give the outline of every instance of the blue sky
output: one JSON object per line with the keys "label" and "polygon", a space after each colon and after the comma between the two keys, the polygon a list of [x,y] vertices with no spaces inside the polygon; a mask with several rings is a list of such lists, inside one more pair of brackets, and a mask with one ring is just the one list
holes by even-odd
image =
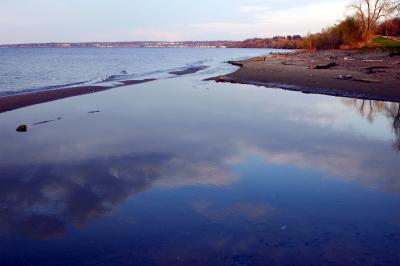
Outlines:
{"label": "blue sky", "polygon": [[134,0],[1,0],[0,17],[0,43],[46,42],[109,41],[150,40],[216,40],[220,39],[239,40],[252,37],[269,37],[280,34],[304,34],[318,31],[342,18],[348,1],[342,0],[326,1],[306,0],[293,1],[283,0],[148,0],[144,1]]}

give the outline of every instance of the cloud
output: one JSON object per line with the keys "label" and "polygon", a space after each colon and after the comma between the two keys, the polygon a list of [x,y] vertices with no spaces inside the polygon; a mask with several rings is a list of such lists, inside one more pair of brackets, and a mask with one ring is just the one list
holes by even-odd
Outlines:
{"label": "cloud", "polygon": [[316,32],[335,23],[343,17],[347,1],[334,1],[330,2],[315,3],[303,6],[274,10],[270,8],[261,6],[242,6],[239,10],[250,16],[246,22],[222,21],[207,22],[205,23],[190,24],[192,35],[202,36],[208,33],[217,33],[224,34],[235,33],[236,38],[263,37],[271,37],[277,35],[300,34],[304,35],[310,32]]}
{"label": "cloud", "polygon": [[261,6],[241,6],[239,9],[240,12],[248,13],[251,12],[262,12],[266,11],[270,9],[269,7]]}
{"label": "cloud", "polygon": [[[5,2],[5,6],[0,12],[0,32],[2,36],[1,43],[35,42],[60,41],[106,41],[153,40],[164,41],[228,39],[237,40],[254,37],[271,37],[275,35],[300,34],[318,31],[342,18],[347,1],[342,0],[317,2],[310,1],[293,3],[292,1],[267,1],[261,5],[258,1],[251,2],[245,1],[228,5],[227,1],[223,1],[216,6],[207,3],[184,6],[188,9],[181,12],[173,11],[173,5],[162,4],[164,11],[155,13],[153,3],[149,3],[141,10],[127,8],[134,3],[127,1],[120,5],[116,4],[112,6],[114,13],[110,14],[109,9],[111,4],[106,1],[102,2],[93,10],[88,1],[40,1],[34,5],[26,0]],[[169,12],[175,16],[166,17]],[[223,12],[219,12],[219,8],[223,8]],[[99,21],[97,17],[105,17]]]}
{"label": "cloud", "polygon": [[9,17],[5,16],[1,15],[3,16],[0,16],[0,25],[4,26],[8,26],[12,25],[17,24],[18,21],[13,17]]}

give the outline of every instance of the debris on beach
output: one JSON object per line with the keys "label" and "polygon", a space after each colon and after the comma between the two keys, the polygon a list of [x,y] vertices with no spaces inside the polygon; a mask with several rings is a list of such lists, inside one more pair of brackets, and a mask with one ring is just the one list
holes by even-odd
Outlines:
{"label": "debris on beach", "polygon": [[327,69],[337,66],[337,63],[335,62],[329,62],[331,63],[324,64],[320,64],[316,65],[314,69]]}
{"label": "debris on beach", "polygon": [[365,69],[365,73],[368,74],[374,74],[378,72],[385,72],[386,69],[389,69],[389,67],[385,66],[371,66],[373,67],[369,67]]}
{"label": "debris on beach", "polygon": [[338,79],[343,80],[348,80],[362,82],[367,83],[371,83],[382,82],[382,80],[378,79],[374,79],[358,78],[354,78],[350,75],[340,75],[339,74]]}
{"label": "debris on beach", "polygon": [[228,61],[225,63],[230,64],[236,66],[243,67],[243,64],[238,62],[239,61]]}
{"label": "debris on beach", "polygon": [[258,56],[251,59],[254,61],[266,61],[267,57],[268,56]]}
{"label": "debris on beach", "polygon": [[340,75],[339,74],[338,79],[345,80],[351,80],[354,78],[350,75]]}
{"label": "debris on beach", "polygon": [[377,79],[355,79],[355,81],[358,81],[368,83],[372,83],[383,82],[383,80]]}
{"label": "debris on beach", "polygon": [[16,131],[19,132],[27,132],[28,127],[26,126],[28,125],[21,125],[17,127]]}
{"label": "debris on beach", "polygon": [[365,62],[383,62],[383,60],[381,59],[365,59],[361,61]]}

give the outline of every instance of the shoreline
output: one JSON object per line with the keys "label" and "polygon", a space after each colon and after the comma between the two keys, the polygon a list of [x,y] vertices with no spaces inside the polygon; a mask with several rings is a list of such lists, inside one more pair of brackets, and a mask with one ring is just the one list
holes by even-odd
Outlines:
{"label": "shoreline", "polygon": [[207,79],[212,81],[245,84],[302,92],[308,94],[319,94],[342,97],[384,101],[400,102],[400,56],[390,56],[388,52],[376,51],[350,50],[331,50],[329,51],[298,51],[291,53],[272,54],[240,61],[234,61],[226,62],[241,68],[233,73]]}
{"label": "shoreline", "polygon": [[[0,114],[6,112],[29,106],[53,101],[76,96],[99,92],[120,87],[139,84],[157,80],[153,78],[148,79],[130,80],[121,80],[116,84],[107,86],[95,85],[91,86],[89,85],[73,87],[69,87],[45,90],[4,96],[0,96]],[[196,73],[210,67],[208,66],[194,66],[183,69],[169,72],[168,73],[176,77]]]}
{"label": "shoreline", "polygon": [[[382,101],[400,102],[400,56],[390,56],[387,52],[377,51],[349,50],[333,50],[329,51],[298,51],[286,53],[273,53],[244,60],[226,62],[239,68],[236,72],[206,79],[208,81],[238,83],[299,92],[310,94],[320,94],[332,96]],[[5,96],[0,96],[0,113],[6,112],[21,108],[71,97],[104,91],[115,88],[149,82],[156,79],[143,79],[141,80],[125,80],[113,85],[105,86],[100,85],[71,87],[46,90]],[[207,66],[188,67],[182,70],[168,72],[176,76],[191,74],[207,68]]]}
{"label": "shoreline", "polygon": [[0,113],[2,113],[34,105],[53,101],[71,97],[93,93],[99,92],[115,88],[138,84],[153,81],[156,79],[143,79],[141,80],[131,80],[121,81],[119,84],[110,86],[87,86],[71,87],[47,90],[25,93],[6,96],[0,96]]}

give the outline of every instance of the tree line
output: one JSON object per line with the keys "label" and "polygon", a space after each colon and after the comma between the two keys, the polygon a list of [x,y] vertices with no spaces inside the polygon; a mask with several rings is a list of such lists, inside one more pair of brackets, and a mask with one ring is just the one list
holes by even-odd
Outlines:
{"label": "tree line", "polygon": [[310,34],[303,39],[303,48],[312,50],[327,49],[334,49],[341,48],[345,49],[352,48],[359,48],[371,45],[376,35],[385,35],[387,36],[400,35],[400,19],[398,16],[400,12],[400,0],[361,0],[351,3],[347,8],[352,14],[347,16],[344,20],[333,26],[323,30],[322,32],[314,34]]}

